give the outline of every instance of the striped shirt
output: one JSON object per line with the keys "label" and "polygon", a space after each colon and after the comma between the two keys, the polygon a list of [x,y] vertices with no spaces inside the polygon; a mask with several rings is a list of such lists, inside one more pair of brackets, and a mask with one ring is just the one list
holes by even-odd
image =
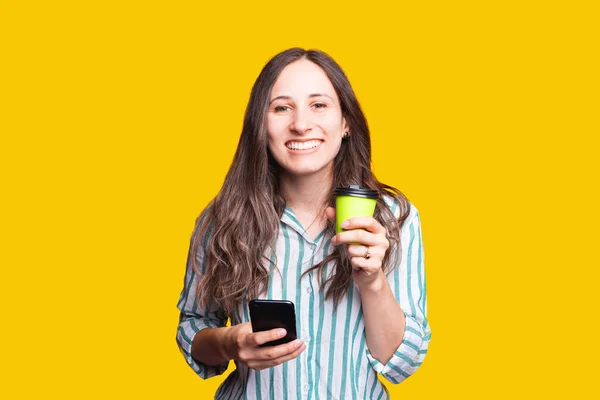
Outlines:
{"label": "striped shirt", "polygon": [[[261,298],[291,300],[295,305],[298,337],[308,346],[297,358],[271,368],[255,371],[239,362],[216,392],[215,399],[389,399],[389,392],[376,376],[380,374],[390,383],[399,383],[411,375],[421,364],[426,354],[431,334],[426,317],[427,303],[422,240],[419,216],[416,208],[411,203],[409,215],[403,224],[400,232],[402,255],[400,262],[387,277],[395,297],[406,316],[406,327],[403,340],[386,366],[372,357],[367,347],[360,295],[355,283],[351,283],[346,294],[334,310],[332,300],[325,300],[324,292],[319,289],[317,269],[300,278],[304,271],[322,260],[334,251],[329,234],[322,233],[313,240],[308,236],[290,208],[286,207],[281,218],[274,256],[276,267],[271,267],[268,290]],[[213,304],[202,309],[195,300],[198,278],[191,267],[191,254],[188,258],[184,286],[177,306],[181,312],[176,340],[185,360],[200,377],[205,379],[224,373],[229,365],[208,366],[194,360],[191,355],[191,345],[194,335],[202,329],[226,326],[227,318],[231,318],[232,325],[249,321],[248,301],[243,300],[232,315],[227,316]],[[197,265],[203,265],[203,246],[198,246]],[[327,264],[322,273],[325,278],[331,271],[332,265]],[[395,204],[389,204],[397,217],[399,207]]]}

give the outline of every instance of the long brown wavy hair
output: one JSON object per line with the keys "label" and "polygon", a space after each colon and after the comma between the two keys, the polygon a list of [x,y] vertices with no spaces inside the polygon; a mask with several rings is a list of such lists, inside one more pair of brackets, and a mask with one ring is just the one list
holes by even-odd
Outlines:
{"label": "long brown wavy hair", "polygon": [[[263,68],[252,88],[237,149],[221,190],[198,219],[192,243],[192,254],[197,255],[198,246],[204,246],[204,265],[197,265],[196,256],[192,257],[193,268],[201,277],[196,291],[200,304],[216,302],[229,316],[244,297],[251,300],[267,289],[270,265],[278,261],[269,259],[267,250],[272,250],[286,202],[279,192],[279,168],[269,151],[267,141],[267,115],[272,87],[282,70],[293,61],[307,59],[322,68],[330,80],[339,98],[341,109],[351,131],[334,160],[332,188],[356,184],[378,191],[379,195],[374,216],[387,230],[390,247],[383,261],[384,272],[388,273],[399,262],[400,249],[399,230],[408,213],[408,200],[399,190],[379,182],[371,170],[371,145],[368,125],[351,85],[341,67],[323,51],[292,48],[275,55]],[[352,270],[349,257],[338,245],[332,254],[308,270],[317,269],[319,278],[326,263],[333,261],[334,268],[327,278],[321,281],[321,290],[327,290],[326,298],[332,298],[336,306],[347,291],[351,280]],[[384,195],[399,202],[400,216],[396,219],[383,199]],[[335,232],[335,225],[329,221],[326,228],[329,235]],[[333,189],[328,204],[334,204]]]}

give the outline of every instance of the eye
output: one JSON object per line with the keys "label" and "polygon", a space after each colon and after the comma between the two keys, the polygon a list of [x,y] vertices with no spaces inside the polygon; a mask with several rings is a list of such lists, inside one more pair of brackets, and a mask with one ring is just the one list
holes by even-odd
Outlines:
{"label": "eye", "polygon": [[317,109],[323,109],[327,107],[327,104],[323,103],[316,103],[312,105],[314,106],[312,107],[315,107]]}
{"label": "eye", "polygon": [[289,111],[290,109],[290,107],[286,106],[278,106],[274,108],[275,112],[282,112]]}

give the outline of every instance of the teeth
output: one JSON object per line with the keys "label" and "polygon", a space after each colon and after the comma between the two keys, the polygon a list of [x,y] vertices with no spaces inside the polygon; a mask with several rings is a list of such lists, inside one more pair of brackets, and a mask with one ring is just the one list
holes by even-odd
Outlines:
{"label": "teeth", "polygon": [[314,141],[300,142],[290,142],[286,145],[289,149],[296,150],[305,150],[314,148],[320,145],[321,142],[316,140],[312,140]]}

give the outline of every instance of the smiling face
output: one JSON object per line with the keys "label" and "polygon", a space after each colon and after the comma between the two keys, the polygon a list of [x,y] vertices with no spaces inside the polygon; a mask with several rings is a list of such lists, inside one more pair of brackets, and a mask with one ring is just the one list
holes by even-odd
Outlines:
{"label": "smiling face", "polygon": [[340,103],[334,88],[324,71],[314,63],[305,59],[301,59],[285,66],[275,83],[271,92],[269,109],[267,118],[268,146],[272,155],[284,173],[294,176],[304,176],[330,173],[333,165],[333,161],[341,146],[343,133],[349,130],[342,115]]}

